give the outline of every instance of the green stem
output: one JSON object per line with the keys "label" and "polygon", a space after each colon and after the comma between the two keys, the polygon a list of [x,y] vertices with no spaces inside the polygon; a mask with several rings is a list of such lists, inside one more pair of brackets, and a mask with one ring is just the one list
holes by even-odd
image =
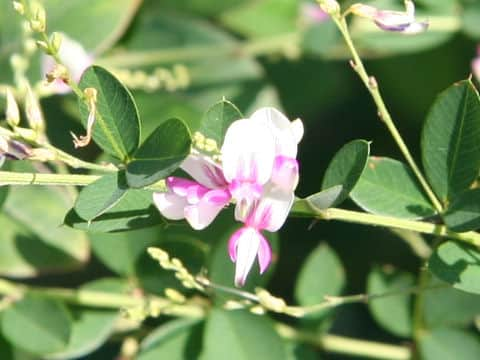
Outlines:
{"label": "green stem", "polygon": [[455,239],[480,248],[480,234],[473,231],[458,233],[448,230],[446,226],[442,225],[419,221],[402,219],[388,216],[377,215],[354,211],[335,208],[331,208],[323,210],[314,209],[308,205],[305,200],[297,200],[292,211],[298,216],[309,217],[314,217],[321,220],[335,220],[360,224],[410,230],[420,233]]}
{"label": "green stem", "polygon": [[351,38],[346,21],[344,17],[338,18],[332,17],[340,31],[353,58],[352,66],[359,76],[371,95],[377,107],[380,118],[384,122],[407,162],[411,168],[432,204],[439,213],[443,212],[443,207],[418,167],[409,150],[395,125],[391,116],[384,102],[377,83],[374,77],[369,76]]}
{"label": "green stem", "polygon": [[284,338],[310,344],[320,348],[328,352],[332,352],[340,354],[360,356],[377,359],[404,360],[411,359],[411,351],[409,347],[403,346],[393,345],[370,341],[361,340],[328,334],[324,335],[318,335],[318,333],[312,333],[304,331],[300,331],[294,328],[284,324],[276,323],[276,331]]}

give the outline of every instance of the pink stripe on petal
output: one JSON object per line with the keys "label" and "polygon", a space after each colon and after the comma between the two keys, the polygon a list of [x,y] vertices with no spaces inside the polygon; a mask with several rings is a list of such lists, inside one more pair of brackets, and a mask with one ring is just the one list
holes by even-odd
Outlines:
{"label": "pink stripe on petal", "polygon": [[188,190],[191,186],[195,186],[199,184],[198,183],[194,181],[182,178],[176,177],[167,177],[166,182],[167,188],[174,192],[176,194],[182,196],[187,196],[188,192]]}
{"label": "pink stripe on petal", "polygon": [[259,235],[261,236],[261,238],[258,251],[258,258],[260,270],[260,274],[263,274],[267,269],[271,261],[272,257],[272,251],[269,243],[263,235]]}
{"label": "pink stripe on petal", "polygon": [[194,230],[201,230],[207,227],[216,217],[223,208],[229,202],[230,198],[226,193],[221,190],[212,190],[205,194],[197,204],[186,206],[184,211],[186,219]]}
{"label": "pink stripe on petal", "polygon": [[299,165],[296,159],[282,156],[277,156],[275,160],[271,181],[277,186],[281,188],[284,192],[293,192],[298,185],[299,175]]}
{"label": "pink stripe on petal", "polygon": [[228,244],[228,249],[229,255],[232,261],[232,262],[236,262],[237,258],[237,247],[239,238],[242,236],[243,232],[245,232],[246,228],[242,227],[242,228],[237,230],[230,238]]}
{"label": "pink stripe on petal", "polygon": [[242,286],[244,285],[249,272],[254,262],[258,252],[262,235],[256,230],[249,227],[245,227],[243,232],[241,232],[238,238],[236,248],[237,254],[235,274],[235,286]]}

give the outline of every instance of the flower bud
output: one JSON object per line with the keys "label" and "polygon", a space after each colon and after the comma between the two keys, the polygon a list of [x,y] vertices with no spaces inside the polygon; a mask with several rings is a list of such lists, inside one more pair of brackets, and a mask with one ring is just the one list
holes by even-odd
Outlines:
{"label": "flower bud", "polygon": [[328,14],[332,16],[336,16],[340,14],[340,7],[339,3],[335,0],[318,0],[320,6],[323,11]]}
{"label": "flower bud", "polygon": [[59,52],[63,38],[61,34],[57,32],[54,32],[50,37],[49,41],[50,43],[50,50],[52,54],[56,54]]}
{"label": "flower bud", "polygon": [[17,1],[13,1],[13,7],[15,11],[21,15],[24,15],[25,11],[25,7],[24,6],[21,2]]}
{"label": "flower bud", "polygon": [[42,33],[45,32],[46,28],[46,13],[44,8],[40,3],[36,2],[32,4],[33,11],[32,11],[34,15],[32,19],[30,21],[30,26],[33,31]]}
{"label": "flower bud", "polygon": [[10,88],[7,88],[6,95],[7,102],[6,109],[6,119],[8,124],[12,127],[16,127],[19,125],[20,119],[19,109],[17,103],[13,94]]}
{"label": "flower bud", "polygon": [[25,109],[26,115],[29,125],[31,129],[38,133],[43,133],[45,130],[45,124],[43,115],[40,106],[39,102],[36,96],[30,86],[29,84],[27,87],[27,92],[25,102]]}

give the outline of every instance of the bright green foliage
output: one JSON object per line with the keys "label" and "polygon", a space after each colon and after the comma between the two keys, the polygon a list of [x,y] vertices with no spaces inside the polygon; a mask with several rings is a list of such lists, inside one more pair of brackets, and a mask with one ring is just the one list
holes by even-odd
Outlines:
{"label": "bright green foliage", "polygon": [[447,241],[438,247],[434,252],[429,260],[429,269],[440,279],[450,284],[456,288],[471,293],[480,294],[480,284],[478,280],[480,276],[480,253],[476,248],[453,241]]}
{"label": "bright green foliage", "polygon": [[[93,129],[93,139],[104,151],[124,161],[136,150],[139,144],[140,134],[140,121],[138,111],[132,96],[128,90],[110,73],[104,68],[97,66],[92,66],[83,73],[79,86],[83,90],[86,88],[93,88],[97,90],[97,105],[96,120]],[[82,123],[86,126],[89,112],[89,108],[83,100],[79,100],[79,105],[82,116]]]}
{"label": "bright green foliage", "polygon": [[166,358],[174,360],[185,360],[198,358],[201,348],[201,337],[202,323],[196,319],[179,319],[160,326],[149,334],[142,342],[139,355],[137,360],[154,360]]}
{"label": "bright green foliage", "polygon": [[72,324],[71,316],[63,304],[55,300],[51,300],[38,297],[26,297],[7,309],[2,315],[1,322],[1,328],[4,335],[10,342],[27,351],[37,355],[44,355],[56,352],[64,349],[67,345],[70,337]]}
{"label": "bright green foliage", "polygon": [[327,244],[321,244],[311,253],[303,265],[298,278],[295,290],[295,296],[300,305],[305,306],[313,305],[323,302],[326,296],[336,296],[340,294],[345,284],[345,273],[342,265],[339,259],[333,250]]}
{"label": "bright green foliage", "polygon": [[139,188],[144,187],[165,178],[177,169],[190,152],[191,143],[191,139],[189,131],[187,127],[181,120],[175,119],[171,119],[164,122],[148,137],[134,154],[132,161],[128,163],[126,173],[126,179],[129,186],[135,188]]}
{"label": "bright green foliage", "polygon": [[422,154],[424,167],[428,178],[435,192],[442,202],[447,203],[453,200],[461,193],[469,188],[477,176],[480,169],[480,102],[477,91],[469,79],[455,84],[440,94],[431,108],[424,125],[422,136]]}
{"label": "bright green foliage", "polygon": [[462,15],[462,30],[467,34],[472,37],[476,39],[480,39],[480,30],[478,26],[480,19],[480,4],[473,2],[465,5],[464,11]]}
{"label": "bright green foliage", "polygon": [[265,317],[259,317],[243,310],[231,311],[227,311],[219,309],[214,309],[210,313],[207,319],[204,332],[203,344],[203,348],[200,360],[222,360],[227,358],[233,360],[244,360],[256,358],[268,360],[286,360],[286,351],[285,346],[277,333],[273,330],[273,325],[269,319]]}
{"label": "bright green foliage", "polygon": [[368,164],[354,189],[351,194],[351,198],[362,208],[372,213],[412,219],[430,216],[434,214],[434,210],[423,193],[413,174],[406,165],[394,159],[378,157],[371,157]]}
{"label": "bright green foliage", "polygon": [[453,231],[460,232],[475,230],[480,228],[480,189],[471,189],[473,190],[468,190],[462,193],[453,200],[446,213],[443,217],[448,228]]}
{"label": "bright green foliage", "polygon": [[480,342],[477,336],[462,330],[444,328],[440,328],[424,334],[420,340],[419,349],[423,360],[448,360],[452,359],[475,360],[480,357]]}
{"label": "bright green foliage", "polygon": [[219,148],[222,146],[225,134],[228,128],[234,121],[242,118],[243,116],[236,106],[227,100],[221,100],[208,109],[202,119],[201,124],[198,130],[206,138],[214,140]]}
{"label": "bright green foliage", "polygon": [[[368,304],[370,310],[375,320],[383,327],[397,336],[405,337],[409,337],[412,331],[411,294],[405,293],[371,300]],[[381,294],[398,291],[399,292],[411,288],[414,284],[414,279],[412,275],[408,273],[398,271],[388,267],[383,268],[377,267],[372,270],[368,277],[367,293],[370,295]]]}

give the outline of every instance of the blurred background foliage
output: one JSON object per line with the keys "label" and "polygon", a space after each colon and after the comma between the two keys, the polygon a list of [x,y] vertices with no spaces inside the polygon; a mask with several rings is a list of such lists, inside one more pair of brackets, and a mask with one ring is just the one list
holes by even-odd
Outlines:
{"label": "blurred background foliage", "polygon": [[[281,109],[292,119],[301,117],[306,129],[300,148],[301,181],[296,194],[301,197],[320,191],[322,177],[332,156],[348,141],[361,138],[370,141],[372,155],[402,158],[379,118],[369,95],[348,64],[347,52],[335,28],[328,20],[318,21],[311,17],[312,3],[298,0],[68,0],[45,0],[49,30],[63,32],[84,45],[95,57],[95,62],[114,72],[131,89],[141,114],[143,139],[161,122],[171,117],[181,118],[195,131],[203,114],[211,105],[224,97],[235,104],[247,115],[260,106],[270,105]],[[226,242],[235,227],[231,214],[222,214],[208,230],[196,233],[183,224],[160,225],[136,231],[117,233],[98,233],[77,231],[61,225],[72,200],[67,188],[11,188],[0,216],[0,274],[38,285],[77,287],[97,279],[92,285],[105,289],[126,286],[119,280],[97,280],[109,277],[119,277],[149,292],[161,294],[167,286],[185,291],[170,273],[163,272],[144,250],[150,245],[159,246],[181,258],[194,274],[205,267],[214,282],[231,286],[234,266],[227,257]],[[335,222],[313,222],[307,219],[290,218],[279,233],[270,236],[275,253],[275,263],[264,277],[259,277],[253,269],[246,287],[265,286],[273,293],[291,302],[306,304],[322,301],[323,296],[383,291],[415,283],[421,261],[404,240],[406,235],[379,228]],[[353,19],[352,33],[370,72],[377,78],[389,109],[408,145],[418,160],[420,130],[428,109],[439,92],[455,82],[470,76],[470,66],[480,35],[480,3],[475,0],[418,0],[418,17],[430,19],[430,31],[412,38],[381,32],[364,21]],[[412,336],[412,298],[406,295],[392,299],[393,304],[373,302],[371,306],[360,304],[347,305],[305,322],[302,326],[363,339],[400,343]],[[473,357],[459,358],[478,358],[478,333],[462,336],[480,309],[478,296],[463,294],[451,288],[428,292],[425,308],[432,333],[422,346],[424,359],[451,359],[435,355],[439,345],[457,348],[470,339]],[[45,97],[42,101],[48,124],[48,135],[55,145],[84,159],[105,158],[98,148],[74,149],[68,132],[82,133],[75,99],[69,95]],[[19,16],[12,11],[10,0],[0,0],[0,83],[14,83],[9,63],[12,54],[22,50],[22,33]],[[154,333],[145,342],[141,359],[160,358],[163,353],[175,358],[175,349],[196,337],[202,324],[180,320],[170,350],[166,347],[155,347]],[[118,353],[122,337],[115,336],[99,348],[90,340],[89,347],[52,358],[83,356],[89,359],[107,359]],[[72,306],[71,311],[93,327],[98,324],[97,334],[110,334],[117,313],[76,308]],[[304,349],[291,352],[291,358],[345,358]],[[12,349],[0,336],[1,359],[19,359],[21,351]],[[32,82],[41,81],[39,59],[33,55],[28,73]],[[384,0],[374,2],[382,8],[401,8],[402,1]],[[163,319],[146,321],[145,329],[151,329],[164,323]],[[452,308],[465,311],[464,317],[448,316]],[[307,266],[313,267],[317,277],[309,280]],[[20,164],[15,170],[26,171],[29,165]],[[217,313],[214,320],[221,323],[223,314]],[[212,345],[204,339],[207,354]],[[350,201],[344,207],[356,208]],[[62,311],[62,304],[52,311]],[[183,354],[183,359],[197,356]]]}

